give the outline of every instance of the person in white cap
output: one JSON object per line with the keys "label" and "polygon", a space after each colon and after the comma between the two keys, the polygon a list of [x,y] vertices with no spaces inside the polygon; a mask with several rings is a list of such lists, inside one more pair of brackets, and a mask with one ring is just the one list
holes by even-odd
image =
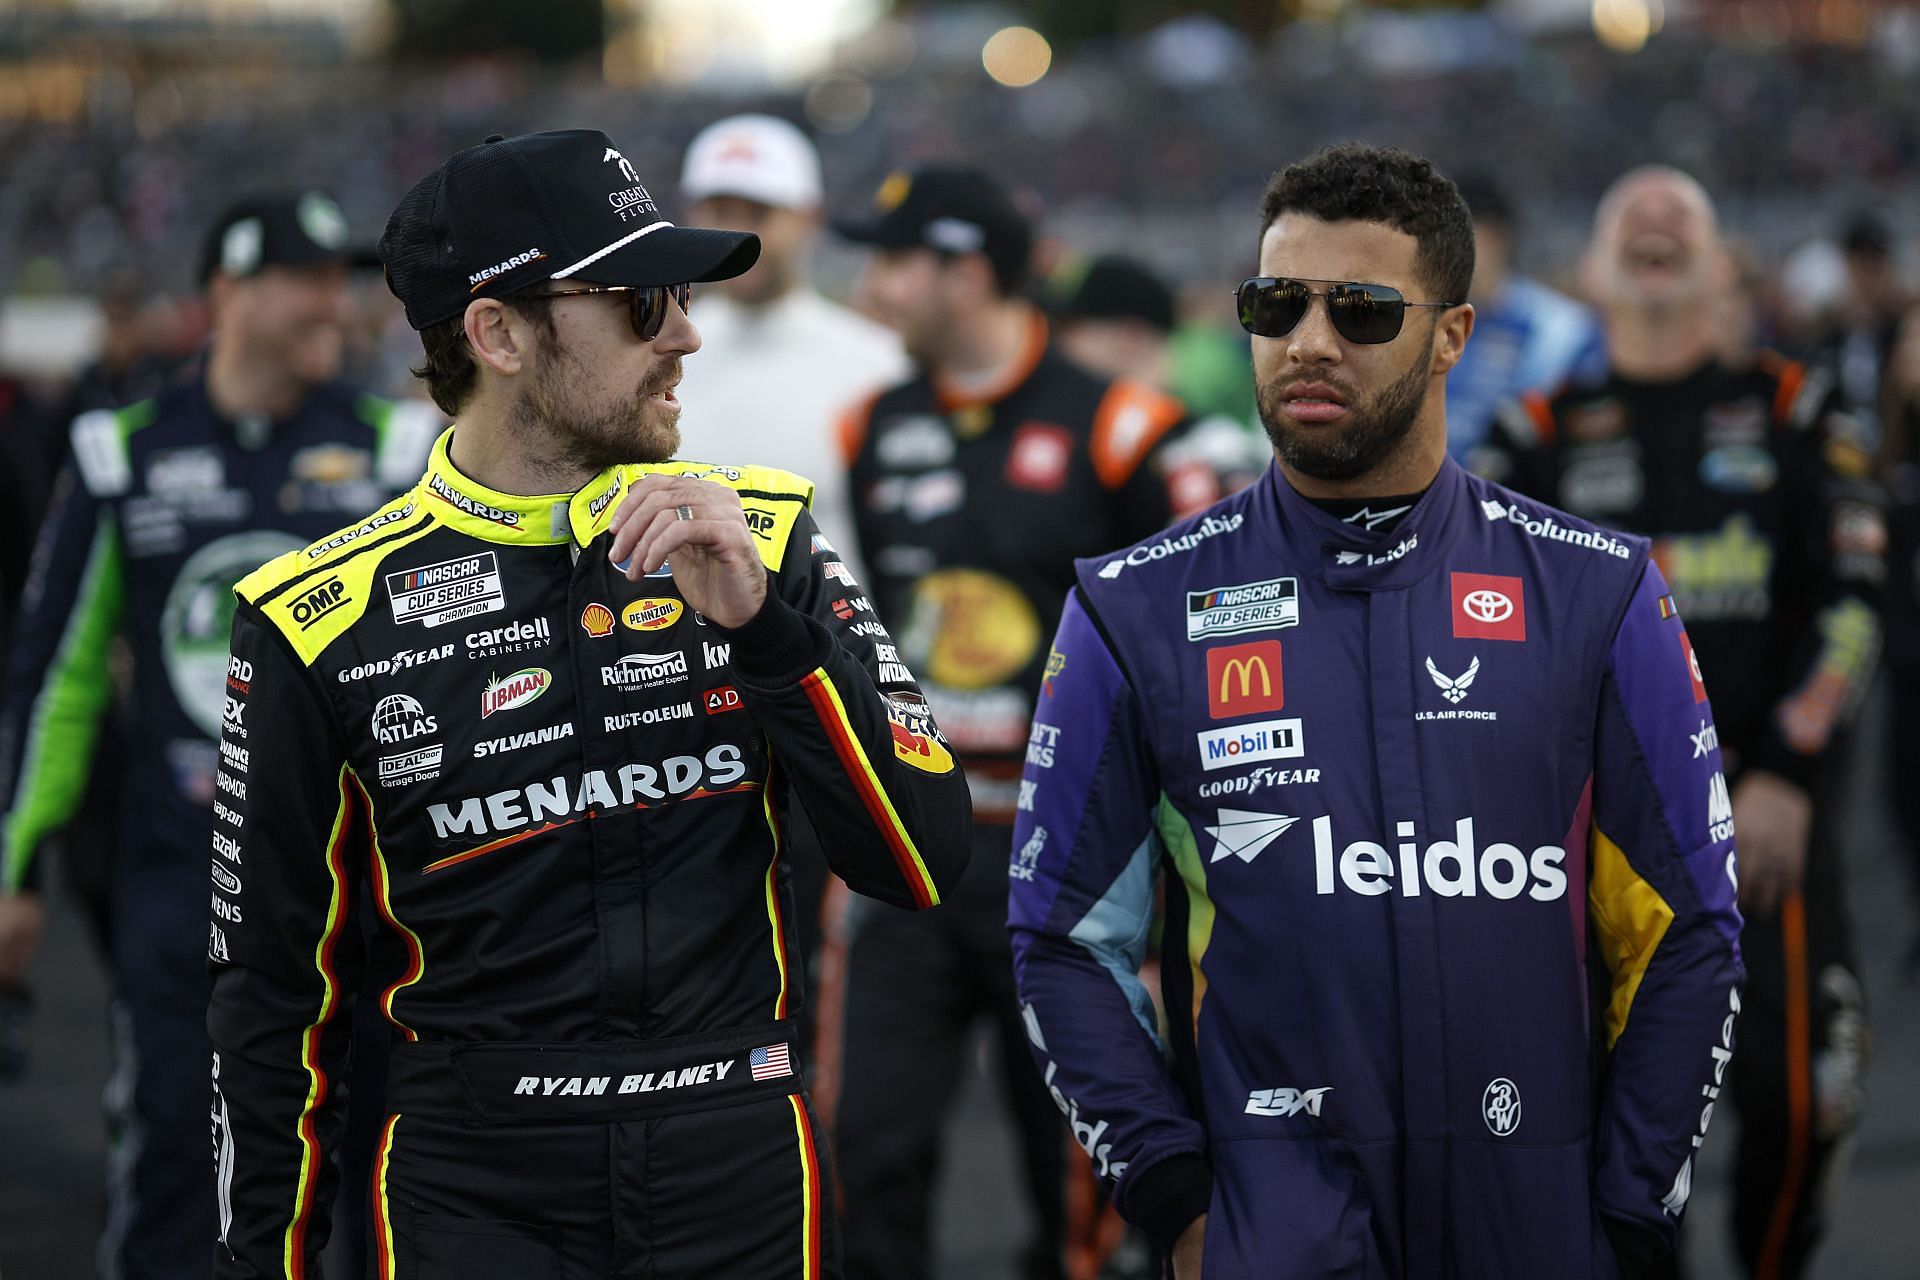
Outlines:
{"label": "person in white cap", "polygon": [[785,121],[767,115],[738,115],[711,124],[695,137],[684,158],[680,192],[697,224],[757,234],[762,254],[751,271],[709,289],[702,311],[703,363],[686,371],[688,430],[712,456],[749,456],[815,480],[814,519],[853,573],[860,572],[842,461],[834,438],[841,413],[865,394],[906,377],[909,364],[893,332],[824,297],[809,282],[810,257],[822,227],[822,188],[819,155],[802,131]]}

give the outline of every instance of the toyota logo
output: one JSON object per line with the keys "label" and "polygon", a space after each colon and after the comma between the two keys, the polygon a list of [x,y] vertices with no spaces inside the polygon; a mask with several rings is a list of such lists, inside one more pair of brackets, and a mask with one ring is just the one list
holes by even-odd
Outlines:
{"label": "toyota logo", "polygon": [[1468,592],[1462,599],[1462,608],[1474,620],[1484,623],[1498,623],[1512,616],[1514,606],[1510,598],[1501,592],[1483,588]]}

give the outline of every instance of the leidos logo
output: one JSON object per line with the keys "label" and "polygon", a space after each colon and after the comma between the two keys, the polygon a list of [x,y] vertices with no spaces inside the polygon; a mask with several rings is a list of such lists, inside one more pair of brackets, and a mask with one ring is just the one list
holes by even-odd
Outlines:
{"label": "leidos logo", "polygon": [[[1515,844],[1496,842],[1476,852],[1473,818],[1462,818],[1455,823],[1455,840],[1431,842],[1423,851],[1416,842],[1414,822],[1396,822],[1398,865],[1384,845],[1367,840],[1347,844],[1337,857],[1338,884],[1345,890],[1370,897],[1391,893],[1397,876],[1401,896],[1414,897],[1427,890],[1441,897],[1472,897],[1482,893],[1499,900],[1511,900],[1524,893],[1535,901],[1554,901],[1566,896],[1565,849],[1553,845],[1536,847],[1528,857]],[[1316,892],[1324,896],[1336,893],[1336,858],[1331,816],[1313,819]]]}
{"label": "leidos logo", "polygon": [[1269,640],[1239,645],[1210,648],[1207,653],[1207,680],[1210,717],[1214,719],[1225,719],[1283,709],[1285,699],[1282,672],[1282,647],[1280,642]]}

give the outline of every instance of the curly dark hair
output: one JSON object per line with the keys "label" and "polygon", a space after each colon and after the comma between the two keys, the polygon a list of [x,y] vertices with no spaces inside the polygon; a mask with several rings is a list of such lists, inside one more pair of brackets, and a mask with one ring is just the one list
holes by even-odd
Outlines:
{"label": "curly dark hair", "polygon": [[[478,367],[466,338],[463,314],[419,330],[425,359],[421,365],[410,369],[413,376],[424,381],[431,399],[450,418],[457,417],[472,393],[478,378]],[[520,294],[501,299],[529,319],[543,339],[553,339],[555,332],[552,317],[553,300],[535,295]]]}
{"label": "curly dark hair", "polygon": [[1326,222],[1361,221],[1380,223],[1416,237],[1418,270],[1437,301],[1455,303],[1466,301],[1476,264],[1472,215],[1453,182],[1438,171],[1431,161],[1397,148],[1348,142],[1329,146],[1273,175],[1264,192],[1261,208],[1261,235],[1283,213],[1300,213]]}

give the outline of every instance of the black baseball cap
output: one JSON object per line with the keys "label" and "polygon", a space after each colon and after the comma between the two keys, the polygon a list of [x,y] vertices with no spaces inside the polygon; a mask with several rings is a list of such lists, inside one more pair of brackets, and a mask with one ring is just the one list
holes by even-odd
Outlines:
{"label": "black baseball cap", "polygon": [[250,196],[227,207],[213,225],[203,246],[199,275],[203,285],[217,271],[235,278],[246,278],[270,266],[301,267],[341,261],[354,266],[378,266],[378,260],[371,248],[350,246],[348,221],[335,201],[322,191],[312,190],[301,193]]}
{"label": "black baseball cap", "polygon": [[892,172],[879,186],[866,217],[835,221],[832,228],[846,240],[881,248],[923,247],[947,254],[985,253],[1004,282],[1023,279],[1032,250],[1032,228],[1004,188],[982,169],[955,165],[928,165],[913,170]]}
{"label": "black baseball cap", "polygon": [[416,330],[459,316],[473,298],[509,295],[548,279],[577,279],[598,284],[648,286],[719,280],[741,275],[757,261],[760,241],[750,233],[678,227],[665,220],[628,160],[600,130],[564,130],[508,138],[498,135],[454,155],[413,187],[395,208],[377,248],[390,286]]}
{"label": "black baseball cap", "polygon": [[1076,274],[1070,267],[1056,278],[1055,310],[1062,319],[1129,319],[1142,321],[1161,333],[1170,333],[1176,325],[1176,298],[1170,286],[1142,263],[1120,255],[1102,255],[1083,265]]}

